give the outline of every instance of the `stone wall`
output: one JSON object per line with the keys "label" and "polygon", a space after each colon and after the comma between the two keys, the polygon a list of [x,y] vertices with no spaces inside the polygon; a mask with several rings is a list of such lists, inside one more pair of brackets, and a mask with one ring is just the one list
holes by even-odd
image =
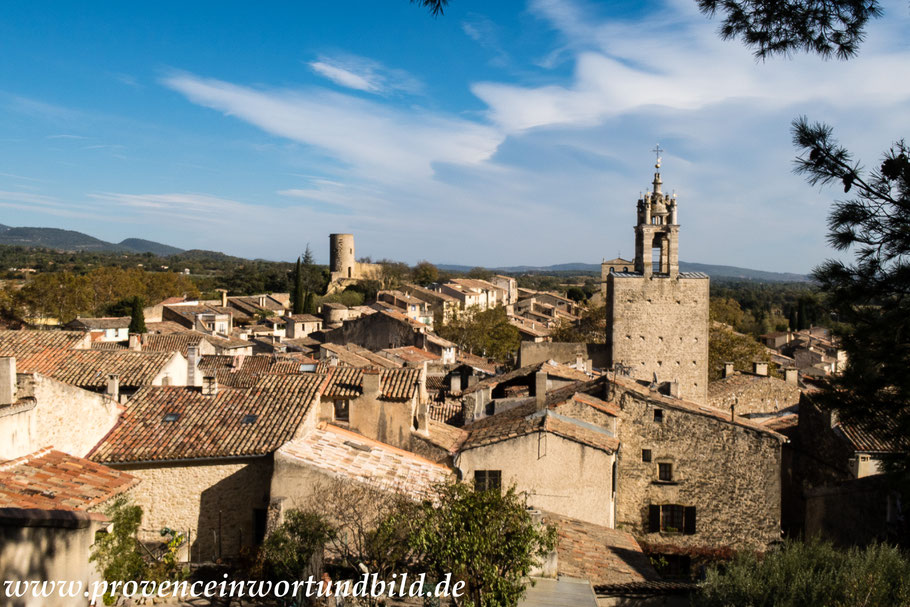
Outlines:
{"label": "stone wall", "polygon": [[542,510],[613,528],[612,468],[614,459],[613,455],[552,434],[537,432],[504,441],[463,451],[457,457],[456,462],[464,480],[473,481],[475,470],[501,470],[503,488],[514,484],[519,491],[527,492],[529,505]]}
{"label": "stone wall", "polygon": [[708,386],[708,326],[709,280],[705,278],[684,278],[619,276],[611,274],[608,278],[607,317],[607,343],[610,354],[610,365],[620,362],[632,367],[633,378],[650,381],[656,373],[659,382],[679,380],[680,397],[706,403]]}
{"label": "stone wall", "polygon": [[34,406],[21,406],[9,411],[10,415],[0,416],[0,459],[14,459],[49,446],[75,456],[84,457],[114,426],[122,409],[115,401],[103,395],[85,390],[36,374],[18,374],[18,396],[34,397]]}
{"label": "stone wall", "polygon": [[733,405],[736,415],[746,415],[766,413],[775,413],[799,403],[801,392],[797,384],[787,382],[776,377],[755,375],[750,373],[736,373],[729,377],[710,383],[708,390],[708,405],[728,412]]}
{"label": "stone wall", "polygon": [[410,448],[414,417],[417,413],[416,397],[404,402],[380,400],[377,395],[365,394],[349,400],[349,422],[337,421],[334,417],[334,401],[326,397],[321,400],[319,419],[351,430],[371,439],[406,450]]}
{"label": "stone wall", "polygon": [[378,312],[351,321],[347,321],[339,328],[326,333],[326,342],[343,345],[352,343],[373,351],[389,348],[394,348],[413,345],[419,347],[418,337],[408,323]]}
{"label": "stone wall", "polygon": [[144,514],[140,534],[141,541],[161,542],[160,529],[167,527],[188,535],[190,553],[185,549],[180,556],[198,562],[237,556],[242,547],[254,545],[255,536],[254,525],[257,510],[261,510],[262,523],[269,503],[269,494],[272,472],[272,455],[267,456],[169,463],[129,464],[114,464],[110,466],[124,470],[137,477],[141,482],[128,492],[132,502],[143,507]]}
{"label": "stone wall", "polygon": [[[780,538],[780,477],[782,436],[776,434],[731,423],[708,414],[674,408],[671,399],[649,398],[637,392],[618,387],[612,399],[621,406],[620,440],[621,446],[618,469],[617,527],[626,529],[648,544],[695,548],[731,547],[735,549],[762,549]],[[649,506],[666,504],[695,507],[695,534],[649,533]],[[658,463],[672,464],[672,482],[661,482],[658,478]],[[643,461],[643,449],[651,450],[651,462]],[[662,422],[655,421],[655,410],[661,410]]]}
{"label": "stone wall", "polygon": [[[68,590],[70,582],[82,582],[83,588],[91,592],[92,584],[101,579],[89,558],[96,532],[106,526],[99,516],[86,513],[56,510],[41,511],[6,508],[0,517],[0,581],[16,582],[62,580]],[[88,600],[78,600],[71,597],[61,597],[58,591],[55,596],[39,597],[3,598],[0,604],[11,607],[69,607],[75,604],[88,604]]]}

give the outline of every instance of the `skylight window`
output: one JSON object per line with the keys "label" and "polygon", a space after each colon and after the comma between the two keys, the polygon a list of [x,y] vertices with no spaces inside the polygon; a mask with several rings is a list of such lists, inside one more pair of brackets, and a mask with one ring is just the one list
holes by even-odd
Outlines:
{"label": "skylight window", "polygon": [[258,418],[258,416],[254,414],[248,414],[243,416],[241,423],[243,425],[248,425],[252,424],[256,422]]}
{"label": "skylight window", "polygon": [[165,414],[163,421],[169,423],[178,421],[180,417],[180,414],[175,412],[170,412]]}

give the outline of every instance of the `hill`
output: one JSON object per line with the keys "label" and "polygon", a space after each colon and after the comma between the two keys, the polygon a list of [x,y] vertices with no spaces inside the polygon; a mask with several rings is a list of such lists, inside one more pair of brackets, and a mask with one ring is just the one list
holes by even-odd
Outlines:
{"label": "hill", "polygon": [[169,256],[183,252],[182,249],[142,239],[134,238],[126,239],[119,243],[110,243],[77,231],[54,228],[34,227],[13,227],[0,225],[0,245],[18,246],[32,248],[42,248],[69,251],[151,253],[161,256]]}
{"label": "hill", "polygon": [[[730,266],[697,263],[680,261],[680,271],[702,272],[708,274],[711,278],[718,279],[752,280],[762,282],[807,282],[811,279],[805,275],[795,273],[773,272]],[[571,272],[600,274],[600,264],[594,264],[577,262],[552,265],[548,266],[518,266],[487,268],[492,271],[512,274],[519,273],[571,273]],[[472,266],[448,264],[438,264],[438,269],[457,272],[466,272],[472,269]]]}
{"label": "hill", "polygon": [[136,238],[129,238],[120,242],[119,246],[131,251],[141,253],[151,253],[158,256],[165,257],[185,252],[182,249],[148,240]]}

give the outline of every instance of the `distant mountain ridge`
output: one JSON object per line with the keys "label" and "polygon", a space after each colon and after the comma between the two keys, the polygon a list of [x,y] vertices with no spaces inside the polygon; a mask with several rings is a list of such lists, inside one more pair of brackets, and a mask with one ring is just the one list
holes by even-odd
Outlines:
{"label": "distant mountain ridge", "polygon": [[[731,266],[707,264],[680,261],[680,270],[686,272],[703,272],[713,278],[752,280],[764,282],[807,282],[811,280],[809,276],[795,273],[765,271]],[[486,268],[491,271],[509,273],[517,273],[534,272],[538,273],[557,272],[582,272],[599,274],[601,270],[600,264],[576,262],[551,265],[547,266],[517,266]],[[437,264],[438,269],[459,272],[467,272],[474,267],[469,266],[450,264]]]}
{"label": "distant mountain ridge", "polygon": [[34,248],[38,247],[69,251],[122,252],[135,253],[150,253],[161,256],[167,256],[182,253],[182,249],[152,241],[136,238],[129,238],[117,243],[110,243],[77,231],[54,228],[32,227],[13,227],[0,225],[0,245],[18,246]]}

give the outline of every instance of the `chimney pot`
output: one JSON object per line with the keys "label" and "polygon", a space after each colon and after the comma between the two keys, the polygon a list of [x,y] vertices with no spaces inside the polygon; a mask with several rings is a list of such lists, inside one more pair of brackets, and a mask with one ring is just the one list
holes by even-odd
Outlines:
{"label": "chimney pot", "polygon": [[201,390],[203,395],[209,396],[213,396],[217,395],[218,391],[218,384],[216,376],[204,376],[202,379],[202,385]]}
{"label": "chimney pot", "polygon": [[130,333],[129,336],[128,349],[134,351],[141,351],[141,338],[140,334],[136,333]]}
{"label": "chimney pot", "polygon": [[115,374],[109,374],[107,378],[106,393],[109,397],[118,402],[120,394],[119,391],[119,375]]}
{"label": "chimney pot", "polygon": [[753,374],[760,376],[768,376],[768,362],[755,361],[753,364]]}
{"label": "chimney pot", "polygon": [[798,384],[798,368],[789,367],[789,368],[784,369],[785,380],[787,383]]}
{"label": "chimney pot", "polygon": [[16,399],[17,378],[16,375],[16,361],[14,357],[0,357],[0,405],[11,405]]}
{"label": "chimney pot", "polygon": [[195,386],[199,360],[198,353],[198,346],[194,345],[189,345],[187,351],[187,386]]}
{"label": "chimney pot", "polygon": [[372,396],[378,398],[380,394],[380,386],[381,372],[377,369],[363,369],[362,376],[362,394],[365,396]]}
{"label": "chimney pot", "polygon": [[723,378],[726,378],[732,376],[734,372],[734,362],[725,362],[723,372]]}

